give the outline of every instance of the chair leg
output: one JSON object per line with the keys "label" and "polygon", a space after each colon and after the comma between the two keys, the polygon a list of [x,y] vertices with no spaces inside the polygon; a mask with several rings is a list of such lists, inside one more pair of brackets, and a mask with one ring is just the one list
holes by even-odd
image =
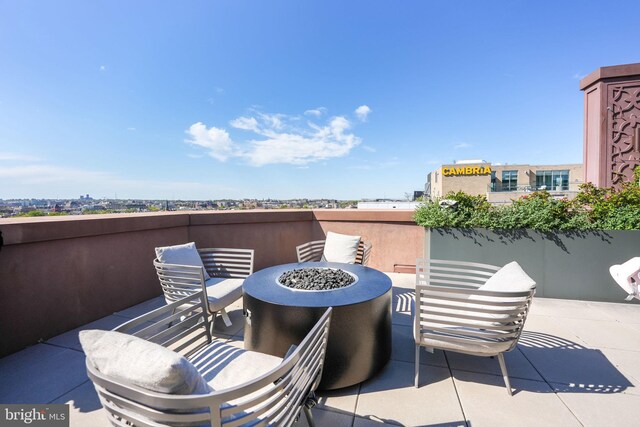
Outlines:
{"label": "chair leg", "polygon": [[509,396],[512,396],[512,391],[510,382],[507,369],[506,364],[503,353],[501,353],[497,355],[500,366],[504,380]]}
{"label": "chair leg", "polygon": [[306,406],[303,406],[303,411],[305,415],[307,422],[308,426],[311,427],[315,427],[315,424],[311,410],[311,409]]}
{"label": "chair leg", "polygon": [[418,388],[419,386],[419,378],[420,358],[420,345],[416,344],[415,349],[415,387]]}
{"label": "chair leg", "polygon": [[219,312],[223,320],[224,324],[228,327],[232,326],[232,323],[225,309],[223,309]]}

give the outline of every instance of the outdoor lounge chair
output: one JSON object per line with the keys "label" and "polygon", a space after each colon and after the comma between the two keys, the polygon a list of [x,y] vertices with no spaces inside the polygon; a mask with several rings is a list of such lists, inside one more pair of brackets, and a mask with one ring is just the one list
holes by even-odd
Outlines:
{"label": "outdoor lounge chair", "polygon": [[640,257],[635,257],[619,265],[614,265],[610,267],[610,273],[616,283],[629,295],[624,299],[628,301],[634,298],[640,299],[640,292],[639,288],[640,278]]}
{"label": "outdoor lounge chair", "polygon": [[220,314],[226,326],[231,326],[231,321],[225,308],[242,297],[242,286],[244,279],[253,273],[254,255],[254,249],[209,248],[197,250],[192,242],[184,245],[156,248],[157,258],[153,261],[167,304],[204,289],[209,302],[208,308],[211,315]]}
{"label": "outdoor lounge chair", "polygon": [[[287,427],[293,424],[302,410],[310,426],[315,426],[310,409],[315,403],[314,392],[321,378],[332,308],[328,308],[301,343],[291,348],[284,358],[244,350],[211,338],[206,299],[201,291],[129,321],[112,331],[84,331],[79,335],[87,357],[86,367],[110,422],[117,426],[156,426],[160,425],[181,426],[233,426],[258,425]],[[122,346],[112,344],[125,341]]]}
{"label": "outdoor lounge chair", "polygon": [[512,395],[511,386],[503,353],[513,350],[516,346],[525,322],[535,290],[535,283],[514,261],[503,267],[470,262],[417,259],[414,329],[415,348],[415,387],[419,385],[420,348],[436,349],[488,357],[497,356],[508,393]]}
{"label": "outdoor lounge chair", "polygon": [[348,252],[348,247],[353,241],[357,241],[355,251],[355,259],[352,263],[360,264],[366,267],[370,257],[372,246],[370,243],[366,243],[361,240],[359,236],[354,236],[342,235],[337,233],[327,232],[327,240],[318,240],[305,243],[296,247],[297,257],[299,263],[306,262],[314,262],[327,260],[331,261],[331,259],[322,259],[325,255],[325,246],[327,241],[337,239],[336,245],[344,242],[345,248]]}

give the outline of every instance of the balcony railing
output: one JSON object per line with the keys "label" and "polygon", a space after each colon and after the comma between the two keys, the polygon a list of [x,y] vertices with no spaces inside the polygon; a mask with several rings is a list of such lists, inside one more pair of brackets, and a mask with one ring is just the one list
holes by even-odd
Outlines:
{"label": "balcony railing", "polygon": [[487,188],[487,192],[491,193],[498,192],[520,192],[525,193],[545,190],[549,192],[578,192],[582,182],[574,182],[563,185],[554,185],[550,186],[544,185],[514,185],[499,183],[488,184]]}

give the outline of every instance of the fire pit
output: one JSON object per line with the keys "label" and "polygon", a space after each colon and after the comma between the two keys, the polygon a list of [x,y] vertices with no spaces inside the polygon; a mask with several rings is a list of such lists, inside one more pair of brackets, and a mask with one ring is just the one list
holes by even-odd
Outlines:
{"label": "fire pit", "polygon": [[357,276],[341,269],[308,267],[286,271],[277,279],[277,283],[296,290],[315,291],[325,291],[342,288],[348,286],[357,282]]}
{"label": "fire pit", "polygon": [[333,311],[323,374],[320,388],[325,390],[341,388],[362,382],[377,373],[389,360],[391,352],[391,281],[388,276],[376,270],[358,265],[322,262],[288,264],[272,267],[259,271],[246,279],[243,286],[245,317],[244,342],[246,349],[263,352],[281,357],[285,355],[289,348],[302,340],[327,308],[333,306]]}

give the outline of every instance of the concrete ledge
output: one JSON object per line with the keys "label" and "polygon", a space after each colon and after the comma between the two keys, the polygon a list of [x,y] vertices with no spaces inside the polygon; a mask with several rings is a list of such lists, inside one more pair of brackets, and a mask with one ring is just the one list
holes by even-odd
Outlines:
{"label": "concrete ledge", "polygon": [[189,215],[185,213],[164,213],[112,214],[73,216],[43,217],[0,219],[0,229],[3,235],[5,245],[11,245],[104,235],[159,229],[165,229],[177,227],[185,227],[189,225]]}
{"label": "concrete ledge", "polygon": [[413,217],[414,210],[364,210],[342,209],[333,209],[331,210],[313,210],[314,219],[318,221],[354,222],[385,222],[400,223],[404,222],[414,224]]}
{"label": "concrete ledge", "polygon": [[249,210],[247,211],[217,211],[189,212],[190,221],[190,225],[211,225],[234,224],[261,223],[288,222],[309,221],[313,221],[313,214],[311,210]]}

